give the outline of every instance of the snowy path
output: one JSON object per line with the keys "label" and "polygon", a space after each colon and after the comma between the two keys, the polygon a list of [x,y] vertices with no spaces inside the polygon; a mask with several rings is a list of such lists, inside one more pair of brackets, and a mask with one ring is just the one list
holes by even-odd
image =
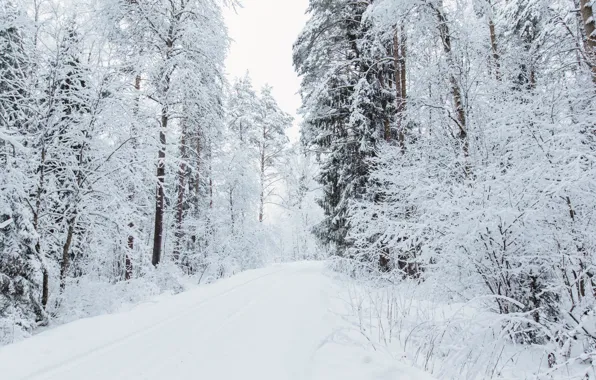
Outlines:
{"label": "snowy path", "polygon": [[336,342],[332,338],[343,324],[334,311],[335,285],[331,279],[323,274],[321,263],[297,263],[246,272],[229,279],[175,296],[163,297],[157,301],[140,305],[127,312],[82,320],[50,330],[22,342],[0,348],[0,378],[4,380],[144,380],[163,379],[247,380],[358,379],[426,380],[430,378],[406,366],[395,367],[395,362],[372,356],[361,348]]}

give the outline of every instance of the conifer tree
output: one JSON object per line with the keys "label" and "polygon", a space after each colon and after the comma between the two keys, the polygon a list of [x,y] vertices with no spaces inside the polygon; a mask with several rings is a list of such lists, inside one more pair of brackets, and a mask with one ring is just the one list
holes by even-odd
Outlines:
{"label": "conifer tree", "polygon": [[312,0],[309,9],[311,18],[294,46],[294,63],[297,70],[303,77],[302,93],[305,118],[302,134],[303,142],[317,151],[321,162],[320,182],[324,188],[324,194],[320,202],[327,217],[317,228],[317,235],[327,244],[331,244],[339,255],[344,255],[351,243],[345,239],[350,228],[348,211],[350,203],[354,200],[373,196],[367,192],[369,167],[367,159],[373,157],[377,144],[385,138],[387,127],[394,119],[395,92],[385,91],[381,82],[389,80],[388,73],[394,74],[394,69],[387,70],[388,65],[378,62],[378,48],[384,49],[383,58],[387,56],[387,46],[366,39],[369,25],[363,18],[370,2],[355,3],[342,1],[332,2]]}
{"label": "conifer tree", "polygon": [[[40,296],[42,259],[36,245],[38,235],[33,223],[34,217],[27,205],[31,171],[27,158],[31,151],[27,144],[31,141],[30,130],[30,114],[27,104],[30,90],[28,76],[31,72],[30,47],[27,34],[28,30],[24,28],[26,18],[18,8],[10,2],[0,9],[0,320],[13,321],[22,331],[29,333],[40,323],[48,322]],[[0,322],[0,333],[8,335],[7,327]]]}

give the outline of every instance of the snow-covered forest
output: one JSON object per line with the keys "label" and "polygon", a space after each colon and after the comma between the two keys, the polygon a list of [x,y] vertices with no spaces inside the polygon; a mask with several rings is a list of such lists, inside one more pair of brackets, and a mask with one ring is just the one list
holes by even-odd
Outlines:
{"label": "snow-covered forest", "polygon": [[[230,79],[225,60],[232,43],[223,14],[242,6],[235,0],[0,0],[0,345],[16,342],[44,329],[86,317],[112,313],[163,294],[180,292],[276,262],[326,259],[327,279],[320,275],[318,264],[308,263],[254,272],[217,296],[236,290],[249,298],[269,295],[285,306],[283,319],[304,323],[290,308],[301,307],[310,324],[328,319],[323,311],[336,310],[366,346],[439,379],[596,379],[596,25],[593,0],[308,0],[307,21],[293,46],[293,66],[301,81],[299,117],[280,106],[272,86],[255,86],[250,74]],[[318,340],[320,328],[336,338],[344,328],[313,325],[304,336]],[[346,311],[320,298],[333,288]],[[279,286],[247,285],[269,275]],[[373,377],[424,380],[426,375],[404,375]],[[300,126],[300,141],[291,143],[289,129]],[[223,306],[224,319],[242,318],[245,308],[229,315]],[[301,305],[274,293],[277,289],[301,300]]]}
{"label": "snow-covered forest", "polygon": [[[303,78],[304,122],[301,141],[319,157],[325,219],[314,231],[340,256],[337,267],[376,283],[362,300],[373,311],[363,312],[362,303],[355,309],[376,326],[375,333],[386,341],[399,336],[415,347],[417,363],[453,379],[498,378],[509,362],[524,362],[520,355],[532,349],[539,363],[533,370],[554,375],[560,368],[568,378],[596,378],[590,363],[596,356],[596,237],[594,224],[596,201],[596,35],[591,0],[413,0],[337,1],[311,0],[310,19],[294,47],[294,65]],[[440,365],[449,362],[452,374],[446,375]],[[579,362],[587,367],[569,370]],[[397,298],[410,301],[399,306]],[[414,300],[439,304],[419,304]]]}
{"label": "snow-covered forest", "polygon": [[248,75],[231,82],[226,79],[224,61],[230,42],[222,14],[223,8],[235,5],[217,0],[136,1],[106,0],[97,1],[5,0],[0,2],[0,344],[19,340],[40,326],[112,311],[121,301],[134,302],[165,291],[180,291],[187,281],[201,284],[276,260],[313,258],[322,252],[310,237],[309,229],[318,214],[307,206],[315,168],[313,159],[298,145],[292,146],[284,133],[294,120],[278,106],[270,87],[255,90]]}

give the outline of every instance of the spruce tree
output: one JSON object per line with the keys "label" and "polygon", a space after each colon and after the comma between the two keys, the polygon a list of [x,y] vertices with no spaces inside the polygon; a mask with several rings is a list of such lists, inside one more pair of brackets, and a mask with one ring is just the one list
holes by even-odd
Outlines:
{"label": "spruce tree", "polygon": [[[0,320],[11,321],[21,333],[28,334],[36,327],[37,323],[46,321],[46,316],[40,295],[42,260],[36,247],[37,233],[33,224],[34,217],[28,205],[28,190],[31,172],[27,158],[31,151],[27,145],[30,140],[27,103],[29,94],[27,75],[31,67],[30,52],[26,33],[22,26],[26,18],[16,7],[10,3],[0,9]],[[0,334],[4,334],[4,326],[0,325]]]}
{"label": "spruce tree", "polygon": [[319,201],[327,216],[316,229],[316,234],[326,244],[332,245],[337,255],[345,255],[347,250],[352,244],[346,238],[351,227],[349,223],[349,207],[354,200],[376,196],[367,192],[369,181],[369,159],[373,157],[378,143],[391,135],[395,129],[395,90],[391,90],[389,82],[395,73],[391,61],[379,62],[390,54],[388,45],[376,39],[368,39],[370,26],[364,17],[370,2],[328,1],[312,0],[309,9],[311,18],[294,46],[294,63],[298,72],[303,78],[302,89],[304,121],[302,136],[303,143],[316,151],[320,160],[321,170],[318,180],[323,187],[324,195]]}

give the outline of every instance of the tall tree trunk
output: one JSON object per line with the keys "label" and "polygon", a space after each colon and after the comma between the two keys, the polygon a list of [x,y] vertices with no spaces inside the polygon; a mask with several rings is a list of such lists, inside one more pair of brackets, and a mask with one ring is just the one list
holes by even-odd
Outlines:
{"label": "tall tree trunk", "polygon": [[169,118],[169,109],[167,97],[170,87],[172,69],[168,65],[172,57],[172,52],[174,40],[175,23],[171,22],[169,27],[167,40],[165,41],[167,49],[165,59],[163,83],[161,89],[161,99],[162,103],[160,132],[159,134],[160,140],[159,145],[157,172],[156,208],[155,215],[154,235],[152,259],[152,264],[157,267],[161,260],[162,254],[165,202],[165,170],[166,148],[166,134]]}
{"label": "tall tree trunk", "polygon": [[185,123],[183,124],[180,145],[180,149],[181,161],[179,166],[177,191],[178,195],[176,217],[176,229],[175,236],[176,240],[173,255],[173,259],[177,264],[179,261],[183,236],[183,224],[185,200],[185,183],[187,167],[187,161],[186,136],[187,132]]}
{"label": "tall tree trunk", "polygon": [[212,209],[214,204],[213,199],[213,187],[212,166],[212,149],[211,142],[209,142],[208,150],[209,170],[209,196],[210,200],[209,204],[209,208]]}
{"label": "tall tree trunk", "polygon": [[[384,138],[386,142],[390,142],[393,137],[392,132],[390,118],[390,114],[387,110],[388,105],[386,101],[382,101],[382,107],[384,111],[383,114],[383,132]],[[386,73],[381,70],[378,74],[378,79],[380,83],[381,88],[382,88],[386,91],[393,91],[393,84],[390,80],[387,86],[385,78]]]}
{"label": "tall tree trunk", "polygon": [[[33,221],[33,227],[39,236],[39,216],[41,212],[41,200],[44,189],[45,179],[46,148],[43,145],[41,153],[41,160],[39,168],[39,182],[36,193],[35,210]],[[41,237],[38,236],[35,246],[35,251],[42,263],[42,307],[46,310],[49,296],[49,275],[43,255],[41,251]]]}
{"label": "tall tree trunk", "polygon": [[[459,131],[458,137],[461,141],[465,160],[469,157],[469,143],[467,129],[467,121],[463,101],[462,92],[457,78],[453,72],[454,66],[451,38],[448,21],[444,12],[442,0],[439,0],[437,6],[431,3],[427,3],[436,14],[438,21],[438,26],[443,47],[449,67],[449,77],[455,109],[457,126]],[[469,172],[469,168],[467,164],[465,166],[465,175],[468,176]]]}
{"label": "tall tree trunk", "polygon": [[[131,220],[128,225],[130,230],[127,241],[127,250],[125,254],[125,281],[132,279],[133,269],[132,260],[132,256],[134,249],[134,237],[131,230],[135,227],[134,221]],[[135,77],[134,88],[138,93],[141,89],[141,81],[142,79],[140,75],[136,75]],[[133,123],[133,129],[132,134],[133,139],[133,149],[138,148],[134,142],[138,138],[136,129]],[[138,116],[140,98],[139,94],[133,113]],[[135,197],[135,189],[131,188],[131,193],[129,197],[129,202],[134,203]]]}
{"label": "tall tree trunk", "polygon": [[[405,145],[406,135],[405,126],[403,121],[407,103],[407,64],[406,60],[407,48],[407,41],[405,27],[403,23],[399,26],[396,25],[394,29],[393,43],[394,76],[396,99],[396,112],[397,138],[402,155],[406,153],[406,143]],[[391,252],[384,244],[379,251],[378,265],[381,272],[388,272],[392,269]],[[403,260],[405,256],[399,255],[398,261]]]}
{"label": "tall tree trunk", "polygon": [[403,37],[405,32],[403,26],[401,27],[402,38],[400,42],[398,27],[396,25],[393,40],[393,50],[395,71],[394,76],[395,74],[396,101],[397,125],[398,141],[403,154],[405,151],[405,133],[403,123],[403,114],[405,110],[405,101],[406,91],[405,87],[406,81],[405,42]]}
{"label": "tall tree trunk", "polygon": [[200,192],[200,182],[201,176],[200,178],[201,160],[201,139],[198,134],[196,137],[196,158],[194,178],[194,188],[195,206],[197,211],[199,210]]}
{"label": "tall tree trunk", "polygon": [[155,267],[160,263],[162,254],[163,230],[165,199],[165,179],[166,137],[165,131],[166,131],[168,123],[168,107],[164,105],[162,108],[161,124],[159,138],[160,136],[160,148],[158,154],[158,161],[156,177],[157,177],[156,201],[153,248],[152,263]]}
{"label": "tall tree trunk", "polygon": [[590,62],[589,61],[592,71],[592,79],[596,84],[596,21],[594,18],[593,8],[596,4],[591,0],[580,0],[580,9],[583,22],[583,26],[585,31],[586,39],[585,45]]}
{"label": "tall tree trunk", "polygon": [[496,33],[496,28],[491,14],[489,18],[489,29],[490,37],[493,62],[495,73],[495,78],[499,81],[501,80],[501,76],[500,57],[498,50],[497,38]]}
{"label": "tall tree trunk", "polygon": [[264,127],[263,132],[263,144],[261,148],[260,157],[260,192],[259,215],[259,222],[262,223],[264,218],[264,210],[265,188],[265,152],[265,141],[266,133]]}
{"label": "tall tree trunk", "polygon": [[79,211],[80,193],[83,186],[84,177],[83,174],[83,168],[85,160],[84,154],[87,143],[83,143],[75,154],[77,159],[78,166],[73,170],[76,178],[76,188],[78,189],[75,193],[73,198],[69,200],[70,204],[69,207],[72,207],[74,211],[67,220],[67,231],[66,240],[63,246],[62,253],[62,258],[60,272],[60,289],[64,290],[66,283],[66,279],[71,262],[70,258],[71,252],[76,235],[82,233],[83,228],[79,227],[79,229],[75,230]]}
{"label": "tall tree trunk", "polygon": [[405,111],[407,102],[407,40],[407,36],[404,24],[401,25],[401,29],[400,58],[401,86],[401,94],[402,108],[402,112]]}
{"label": "tall tree trunk", "polygon": [[[200,182],[201,158],[201,138],[198,132],[194,138],[196,138],[196,160],[194,164],[194,171],[192,180],[193,180],[192,186],[189,187],[194,191],[193,197],[193,204],[194,210],[193,210],[195,218],[199,218],[201,194],[200,195],[201,186]],[[197,241],[197,234],[196,229],[193,229],[191,240],[194,245]]]}

